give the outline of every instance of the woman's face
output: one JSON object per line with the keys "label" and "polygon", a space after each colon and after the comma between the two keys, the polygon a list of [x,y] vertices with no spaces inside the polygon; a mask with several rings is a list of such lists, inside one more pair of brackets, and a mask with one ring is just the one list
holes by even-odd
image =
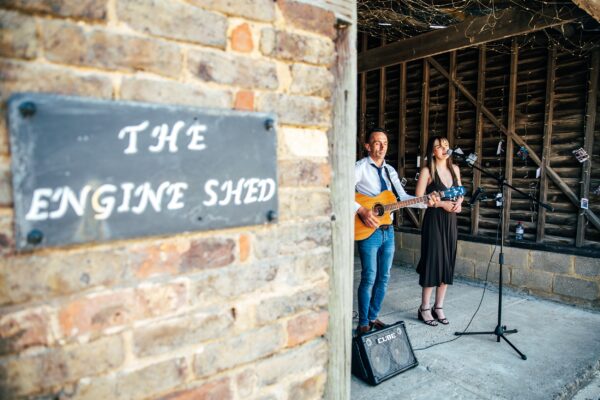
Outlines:
{"label": "woman's face", "polygon": [[433,154],[436,159],[441,160],[446,160],[449,156],[447,153],[449,148],[449,144],[447,140],[445,139],[437,139],[434,141],[433,148]]}

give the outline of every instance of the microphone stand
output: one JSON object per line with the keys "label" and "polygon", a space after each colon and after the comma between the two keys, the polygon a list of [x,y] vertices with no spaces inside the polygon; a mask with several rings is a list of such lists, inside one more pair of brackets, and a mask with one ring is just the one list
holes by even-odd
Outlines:
{"label": "microphone stand", "polygon": [[[496,336],[496,341],[499,342],[501,338],[513,348],[520,356],[524,360],[528,359],[525,355],[507,339],[506,334],[518,333],[517,329],[508,330],[506,325],[502,325],[502,299],[503,277],[503,266],[504,258],[503,247],[505,234],[504,217],[504,195],[503,196],[500,208],[500,216],[501,232],[499,262],[499,284],[498,303],[497,324],[494,331],[476,332],[455,332],[456,336],[467,335],[471,335],[492,334]],[[466,161],[469,166],[476,169],[486,176],[495,179],[498,183],[501,193],[504,193],[505,187],[515,191],[550,211],[555,210],[551,206],[538,200],[507,183],[504,177],[495,175],[486,171],[472,162]],[[458,154],[457,159],[467,161],[463,155]]]}

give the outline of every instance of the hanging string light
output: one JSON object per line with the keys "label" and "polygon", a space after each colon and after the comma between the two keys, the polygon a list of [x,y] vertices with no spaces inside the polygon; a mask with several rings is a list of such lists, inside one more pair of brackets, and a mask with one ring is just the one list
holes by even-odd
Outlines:
{"label": "hanging string light", "polygon": [[[462,22],[470,18],[490,15],[489,21],[481,28],[481,32],[494,30],[500,11],[510,8],[522,9],[535,15],[556,16],[569,9],[574,10],[578,8],[569,0],[558,0],[550,2],[545,0],[406,0],[399,1],[389,0],[357,0],[358,26],[360,32],[364,32],[376,37],[386,36],[390,42],[408,38],[424,33],[445,28]],[[547,43],[574,55],[587,53],[596,46],[600,32],[600,24],[590,16],[585,15],[576,20],[541,31],[534,35],[529,35],[528,39],[521,44],[525,46],[531,46],[543,36]],[[492,50],[499,52],[510,53],[510,45],[495,43]]]}

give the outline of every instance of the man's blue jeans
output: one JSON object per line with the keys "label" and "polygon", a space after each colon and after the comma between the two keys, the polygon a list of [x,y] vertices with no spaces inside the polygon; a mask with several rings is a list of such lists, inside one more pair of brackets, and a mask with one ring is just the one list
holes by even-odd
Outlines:
{"label": "man's blue jeans", "polygon": [[394,230],[391,225],[387,230],[378,229],[368,238],[357,242],[357,244],[362,266],[361,279],[358,291],[358,302],[359,326],[365,326],[377,318],[387,289],[394,252]]}

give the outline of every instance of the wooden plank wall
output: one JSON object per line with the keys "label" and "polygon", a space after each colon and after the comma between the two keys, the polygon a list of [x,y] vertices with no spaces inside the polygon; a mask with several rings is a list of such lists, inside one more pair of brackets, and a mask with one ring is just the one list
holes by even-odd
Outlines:
{"label": "wooden plank wall", "polygon": [[[538,208],[518,193],[512,192],[506,200],[511,209],[506,210],[506,240],[514,240],[514,229],[519,220],[525,227],[525,243],[580,247],[600,250],[600,230],[588,220],[564,191],[565,184],[578,196],[585,193],[582,180],[586,180],[591,211],[600,216],[600,196],[592,193],[600,184],[600,118],[589,119],[594,113],[586,108],[592,97],[598,99],[599,89],[591,87],[591,76],[598,75],[598,49],[594,61],[591,53],[575,55],[560,48],[554,49],[543,43],[545,35],[539,33],[490,43],[486,46],[463,49],[435,56],[430,59],[444,69],[444,74],[423,59],[386,67],[385,77],[377,70],[369,71],[359,85],[366,82],[365,93],[366,126],[384,125],[391,134],[387,160],[407,179],[406,192],[414,193],[417,171],[417,157],[424,152],[424,135],[447,135],[453,144],[468,153],[480,145],[479,162],[487,171],[508,177],[515,187],[538,198],[545,198],[556,210],[540,214]],[[489,199],[472,211],[466,205],[458,218],[461,235],[495,238],[499,227],[498,207]],[[515,132],[535,156],[522,159],[516,155],[521,146],[507,139],[502,129]],[[572,151],[588,145],[591,159],[588,172],[573,156]],[[479,183],[492,198],[498,191],[496,180],[481,175]],[[470,194],[473,189],[473,170],[461,165],[462,180]],[[539,168],[536,159],[561,178],[561,187],[557,186],[555,177],[547,180],[544,168],[540,169],[542,179],[536,177]],[[418,223],[403,211],[398,222],[404,228],[419,228]],[[482,111],[490,110],[496,122],[478,112],[477,101],[478,93]],[[459,91],[447,78],[454,74],[462,87]],[[368,48],[378,47],[378,39],[367,38]],[[385,104],[380,105],[380,86],[385,88]],[[479,142],[477,135],[477,121],[481,121]],[[598,114],[600,106],[597,100],[593,106]],[[498,143],[502,142],[502,152],[497,155]],[[482,62],[486,65],[482,72],[477,69]],[[514,155],[506,159],[507,150]],[[403,67],[407,78],[402,80]],[[546,131],[546,152],[543,151]],[[549,76],[553,84],[547,84]]]}

